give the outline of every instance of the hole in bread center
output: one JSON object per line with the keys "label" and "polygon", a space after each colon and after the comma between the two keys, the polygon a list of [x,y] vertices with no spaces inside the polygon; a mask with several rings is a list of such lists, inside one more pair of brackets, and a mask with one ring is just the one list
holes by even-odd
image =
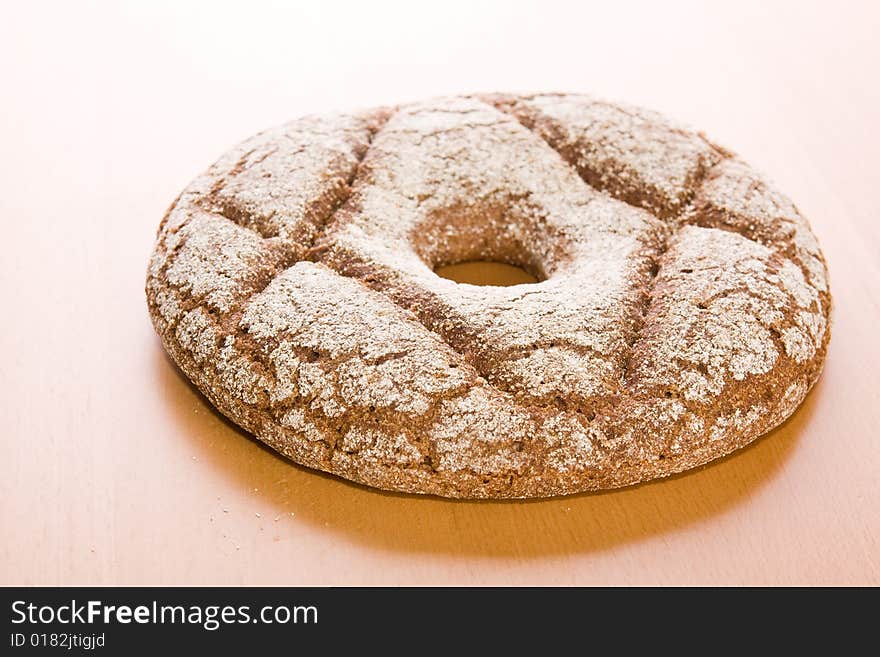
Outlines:
{"label": "hole in bread center", "polygon": [[540,283],[547,280],[555,271],[564,246],[550,224],[545,213],[528,204],[523,198],[500,194],[489,197],[476,197],[463,190],[447,190],[447,195],[460,196],[461,201],[436,206],[430,209],[428,203],[437,203],[443,199],[425,201],[424,216],[410,231],[409,240],[415,253],[436,275],[458,283],[482,286],[508,286]]}
{"label": "hole in bread center", "polygon": [[435,273],[439,276],[456,282],[482,286],[508,286],[535,283],[539,282],[536,277],[524,269],[514,265],[496,261],[478,261],[474,260],[442,266],[435,269]]}

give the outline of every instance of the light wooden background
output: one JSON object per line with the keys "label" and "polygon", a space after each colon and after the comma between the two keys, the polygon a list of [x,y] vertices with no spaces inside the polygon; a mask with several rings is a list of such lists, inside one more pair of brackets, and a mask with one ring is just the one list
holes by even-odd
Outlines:
{"label": "light wooden background", "polygon": [[[513,584],[880,584],[880,283],[879,15],[875,3],[604,3],[544,2],[403,4],[399,7],[317,2],[310,7],[161,3],[7,7],[0,29],[0,215],[3,229],[0,244],[0,412],[0,583]],[[302,114],[482,90],[575,90],[651,106],[703,129],[775,179],[812,221],[830,264],[835,305],[832,340],[824,375],[802,408],[784,427],[732,458],[672,480],[605,494],[523,503],[468,503],[383,494],[291,465],[238,432],[216,415],[169,364],[149,323],[142,290],[146,262],[160,216],[181,187],[230,145],[258,130]]]}

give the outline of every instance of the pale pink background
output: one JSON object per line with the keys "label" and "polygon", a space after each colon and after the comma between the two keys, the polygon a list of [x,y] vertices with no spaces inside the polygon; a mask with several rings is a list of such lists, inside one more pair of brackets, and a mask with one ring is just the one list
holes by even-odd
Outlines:
{"label": "pale pink background", "polygon": [[[497,3],[315,3],[304,9],[251,3],[187,5],[181,3],[8,5],[0,29],[0,216],[4,225],[0,250],[0,393],[3,427],[0,460],[0,583],[509,584],[880,583],[880,447],[878,443],[880,290],[878,16],[874,3],[568,3],[545,1]],[[811,219],[829,260],[835,302],[834,331],[825,374],[803,407],[786,426],[735,457],[673,480],[607,494],[525,503],[464,503],[378,493],[291,465],[229,427],[196,395],[166,359],[148,320],[142,289],[146,263],[159,217],[184,184],[230,145],[263,128],[306,113],[398,102],[441,94],[488,90],[573,90],[647,105],[702,128],[777,180]]]}

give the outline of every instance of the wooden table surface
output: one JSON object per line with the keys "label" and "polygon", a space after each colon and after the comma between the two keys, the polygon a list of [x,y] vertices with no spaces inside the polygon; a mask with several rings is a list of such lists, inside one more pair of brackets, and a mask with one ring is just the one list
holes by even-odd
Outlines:
{"label": "wooden table surface", "polygon": [[[619,4],[601,9],[544,1],[488,6],[471,2],[375,8],[371,2],[347,7],[324,2],[308,8],[168,4],[8,7],[0,31],[0,170],[3,235],[0,251],[2,452],[0,461],[0,584],[879,584],[880,580],[880,180],[878,9],[870,3],[761,3]],[[380,493],[296,466],[263,448],[220,418],[172,367],[149,323],[143,291],[146,262],[160,217],[180,189],[230,145],[266,127],[300,115],[479,90],[573,90],[646,105],[697,126],[774,178],[811,220],[829,262],[834,300],[833,334],[824,375],[791,421],[739,454],[682,477],[614,492],[533,502],[474,503]]]}

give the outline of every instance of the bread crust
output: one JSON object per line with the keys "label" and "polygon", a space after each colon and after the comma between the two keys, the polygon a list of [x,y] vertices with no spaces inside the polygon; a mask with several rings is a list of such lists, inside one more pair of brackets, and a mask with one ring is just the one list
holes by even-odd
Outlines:
{"label": "bread crust", "polygon": [[[493,95],[446,98],[349,114],[306,117],[260,134],[231,150],[186,188],[162,220],[145,282],[149,313],[167,351],[190,380],[224,415],[295,462],[382,489],[465,498],[542,497],[618,487],[678,473],[728,454],[777,426],[794,412],[820,374],[828,344],[831,301],[824,258],[807,222],[789,200],[733,154],[653,112],[573,94]],[[460,285],[435,275],[438,266],[473,259],[501,260],[528,269],[539,283],[504,287]]]}

